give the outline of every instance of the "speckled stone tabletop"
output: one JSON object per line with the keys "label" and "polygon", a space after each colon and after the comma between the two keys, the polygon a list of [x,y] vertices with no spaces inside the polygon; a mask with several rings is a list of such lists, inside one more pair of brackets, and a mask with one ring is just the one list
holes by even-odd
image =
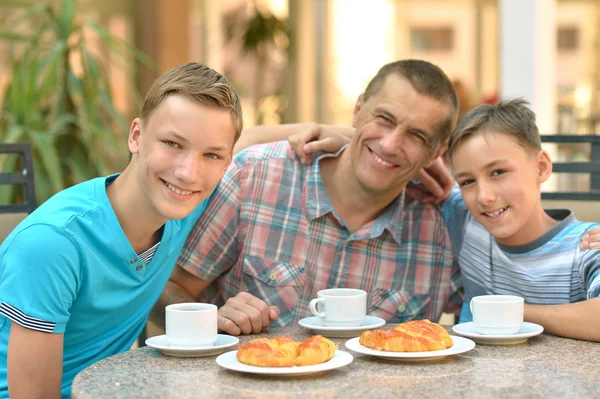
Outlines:
{"label": "speckled stone tabletop", "polygon": [[[600,344],[541,335],[521,344],[509,346],[496,346],[478,345],[470,352],[433,361],[414,363],[397,362],[354,353],[354,361],[346,367],[305,376],[269,377],[251,374],[244,374],[223,369],[215,363],[216,356],[200,358],[178,358],[165,356],[158,350],[148,347],[132,350],[103,360],[82,371],[74,380],[72,393],[74,399],[101,398],[274,398],[396,398],[400,397],[427,398],[600,398]],[[300,341],[314,334],[309,331],[297,327],[269,331],[264,334],[240,337],[242,343],[261,336],[288,335]],[[347,339],[333,338],[342,350],[349,351],[343,346]]]}

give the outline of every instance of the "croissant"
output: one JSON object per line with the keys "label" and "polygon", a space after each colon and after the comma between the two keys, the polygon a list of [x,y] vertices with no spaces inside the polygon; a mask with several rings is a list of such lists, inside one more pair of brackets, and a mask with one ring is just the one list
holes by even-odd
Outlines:
{"label": "croissant", "polygon": [[298,356],[295,360],[295,366],[303,366],[323,363],[331,359],[334,355],[337,348],[336,344],[330,340],[319,335],[317,335],[307,339],[299,345],[300,352]]}
{"label": "croissant", "polygon": [[328,339],[318,335],[306,339],[303,343],[299,343],[288,337],[280,336],[269,339],[267,338],[262,338],[254,340],[239,346],[236,357],[242,363],[262,367],[283,367],[302,366],[323,363],[331,359],[335,353],[337,345]]}
{"label": "croissant", "polygon": [[442,350],[452,347],[453,343],[451,338],[444,328],[427,320],[420,320],[403,323],[389,330],[382,329],[363,332],[359,339],[359,343],[364,346],[377,350],[397,352],[416,352]]}

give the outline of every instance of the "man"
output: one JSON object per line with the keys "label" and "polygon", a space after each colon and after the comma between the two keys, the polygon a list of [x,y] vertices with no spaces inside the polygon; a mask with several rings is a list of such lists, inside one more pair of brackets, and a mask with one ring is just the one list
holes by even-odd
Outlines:
{"label": "man", "polygon": [[236,92],[217,71],[196,63],[188,63],[173,69],[157,79],[146,96],[140,116],[134,119],[130,128],[128,146],[132,154],[130,163],[121,174],[87,181],[56,194],[21,223],[0,246],[0,397],[69,397],[72,380],[79,371],[101,359],[129,349],[143,328],[148,314],[167,281],[188,234],[206,205],[206,201],[231,161],[233,148],[242,128],[241,106]]}
{"label": "man", "polygon": [[167,303],[198,300],[225,304],[219,311],[219,328],[231,334],[259,332],[273,322],[274,327],[292,325],[309,313],[309,302],[319,290],[330,287],[348,287],[365,289],[369,293],[368,312],[393,322],[426,317],[436,320],[445,309],[458,310],[460,304],[458,272],[442,216],[436,205],[422,204],[418,194],[406,188],[409,179],[444,153],[447,138],[456,122],[458,104],[455,91],[446,75],[437,67],[424,61],[408,60],[385,65],[376,75],[359,98],[354,109],[353,126],[357,129],[349,145],[336,153],[315,156],[316,162],[308,166],[301,163],[288,144],[284,142],[250,148],[237,156],[211,199],[205,214],[199,221],[190,236],[158,306],[159,310]]}

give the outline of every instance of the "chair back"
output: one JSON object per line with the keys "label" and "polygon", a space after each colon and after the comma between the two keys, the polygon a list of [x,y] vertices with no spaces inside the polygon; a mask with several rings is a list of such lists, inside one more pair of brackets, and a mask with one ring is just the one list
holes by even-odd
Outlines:
{"label": "chair back", "polygon": [[541,135],[542,142],[546,143],[587,145],[591,146],[588,160],[575,162],[563,162],[553,161],[553,173],[580,174],[589,175],[589,188],[581,191],[565,190],[554,192],[542,192],[542,203],[545,208],[564,208],[573,210],[577,219],[583,221],[600,223],[600,136],[592,135]]}
{"label": "chair back", "polygon": [[20,185],[22,188],[22,204],[0,204],[0,242],[1,244],[14,228],[29,214],[36,208],[32,148],[30,143],[0,143],[0,155],[5,154],[17,154],[20,158],[20,168],[16,171],[10,171],[0,170],[0,189],[5,185]]}

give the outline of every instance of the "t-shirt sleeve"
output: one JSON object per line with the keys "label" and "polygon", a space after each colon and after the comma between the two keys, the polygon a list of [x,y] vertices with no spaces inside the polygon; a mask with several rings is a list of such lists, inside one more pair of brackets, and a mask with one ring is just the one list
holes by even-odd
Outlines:
{"label": "t-shirt sleeve", "polygon": [[212,194],[205,210],[189,235],[183,250],[177,262],[177,266],[182,268],[200,279],[211,282],[233,266],[238,256],[238,244],[237,235],[238,231],[241,183],[245,163],[244,151],[235,156],[231,166]]}
{"label": "t-shirt sleeve", "polygon": [[65,232],[54,226],[37,224],[26,228],[15,235],[7,245],[5,252],[0,260],[2,273],[0,277],[0,314],[23,327],[49,333],[63,333],[70,316],[70,308],[77,295],[80,266],[80,253],[74,240]]}
{"label": "t-shirt sleeve", "polygon": [[453,247],[454,251],[457,256],[462,246],[464,238],[464,228],[469,212],[463,200],[460,190],[456,184],[451,192],[450,197],[444,202],[443,209],[443,215]]}

